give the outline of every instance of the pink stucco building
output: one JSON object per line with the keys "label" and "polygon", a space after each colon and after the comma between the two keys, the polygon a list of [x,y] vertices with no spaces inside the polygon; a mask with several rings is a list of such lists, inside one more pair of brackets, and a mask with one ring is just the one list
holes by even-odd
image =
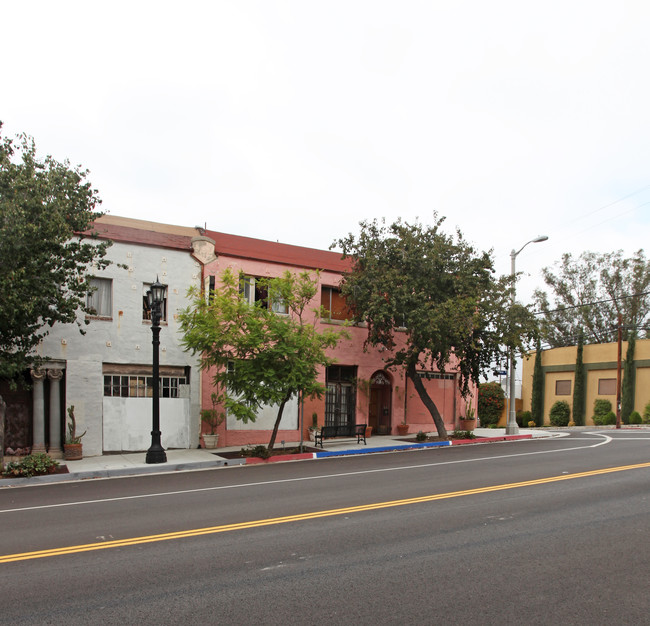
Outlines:
{"label": "pink stucco building", "polygon": [[[318,425],[340,423],[365,423],[373,427],[373,434],[392,434],[397,432],[397,425],[406,421],[410,433],[436,431],[433,422],[403,370],[385,370],[382,351],[373,348],[363,351],[367,330],[362,326],[348,327],[350,338],[342,340],[332,354],[336,363],[320,373],[321,381],[326,385],[327,393],[322,399],[306,399],[302,408],[296,399],[285,411],[276,441],[294,442],[300,440],[301,424],[305,436],[315,414]],[[329,311],[329,315],[316,321],[318,325],[340,325],[346,317],[346,308],[338,289],[342,274],[349,268],[349,260],[342,259],[340,253],[307,248],[209,231],[195,245],[203,246],[204,258],[209,259],[202,267],[204,285],[208,288],[218,283],[225,268],[242,272],[254,282],[255,277],[275,277],[286,271],[319,270],[320,292],[313,302],[313,309],[321,305]],[[465,403],[458,390],[457,372],[451,369],[444,373],[433,370],[419,372],[431,397],[439,409],[448,431],[458,427],[458,416],[465,413]],[[275,407],[267,411],[262,411],[254,423],[244,424],[230,417],[219,428],[219,447],[267,443],[276,413]],[[209,407],[213,389],[209,373],[204,371],[202,383],[202,406]],[[250,299],[255,298],[254,289],[250,289]]]}

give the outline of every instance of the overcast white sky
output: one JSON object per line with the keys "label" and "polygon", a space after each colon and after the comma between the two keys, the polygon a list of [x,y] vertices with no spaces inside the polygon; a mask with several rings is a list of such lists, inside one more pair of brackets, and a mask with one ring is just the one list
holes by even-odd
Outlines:
{"label": "overcast white sky", "polygon": [[549,241],[527,247],[517,258],[517,269],[526,272],[519,289],[524,302],[541,279],[540,268],[558,260],[563,252],[624,250],[628,253],[645,246],[650,215],[650,132],[649,116],[650,3],[645,0],[572,0],[533,2],[518,0],[385,0],[214,0],[210,2],[24,1],[3,3],[0,113],[5,135],[26,132],[35,138],[39,151],[86,166],[109,214],[190,226],[206,224],[214,230],[327,249],[334,239],[356,231],[360,220],[376,217],[415,219],[430,223],[434,209],[481,249],[493,248],[498,273],[510,272],[510,251],[542,233]]}

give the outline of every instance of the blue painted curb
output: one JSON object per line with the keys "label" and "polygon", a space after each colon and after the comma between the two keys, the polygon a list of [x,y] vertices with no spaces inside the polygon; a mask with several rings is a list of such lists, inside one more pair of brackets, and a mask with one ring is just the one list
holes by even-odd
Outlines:
{"label": "blue painted curb", "polygon": [[315,458],[322,458],[336,456],[343,456],[359,454],[376,453],[395,451],[399,451],[422,448],[426,448],[447,446],[451,446],[451,441],[442,441],[440,442],[435,442],[414,444],[396,445],[384,447],[336,451],[324,451],[315,453]]}

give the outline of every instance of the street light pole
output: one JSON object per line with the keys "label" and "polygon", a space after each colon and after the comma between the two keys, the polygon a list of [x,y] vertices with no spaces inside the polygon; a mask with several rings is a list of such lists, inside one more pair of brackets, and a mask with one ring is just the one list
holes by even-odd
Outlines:
{"label": "street light pole", "polygon": [[[516,421],[515,392],[515,376],[516,362],[514,346],[510,351],[509,384],[509,409],[506,427],[506,435],[515,435],[519,434],[519,428]],[[512,284],[511,307],[514,308],[516,296],[516,257],[528,244],[546,241],[548,237],[544,235],[536,238],[525,243],[518,251],[511,250],[511,270]]]}
{"label": "street light pole", "polygon": [[146,454],[146,464],[163,463],[167,461],[166,454],[161,444],[161,437],[159,413],[159,395],[160,389],[159,366],[159,345],[160,323],[162,315],[162,305],[164,301],[165,288],[157,278],[147,293],[147,300],[151,313],[152,328],[153,362],[152,417],[151,445]]}

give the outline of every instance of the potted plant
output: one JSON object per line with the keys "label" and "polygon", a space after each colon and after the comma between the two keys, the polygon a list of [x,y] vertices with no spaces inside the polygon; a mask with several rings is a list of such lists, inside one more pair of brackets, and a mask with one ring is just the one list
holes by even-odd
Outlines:
{"label": "potted plant", "polygon": [[398,433],[400,436],[404,436],[408,434],[409,429],[409,425],[407,424],[405,418],[402,422],[397,425],[397,429]]}
{"label": "potted plant", "polygon": [[366,438],[370,438],[372,434],[372,431],[373,427],[371,426],[366,426],[365,431],[365,436]]}
{"label": "potted plant", "polygon": [[308,428],[310,441],[314,442],[316,433],[320,431],[320,427],[318,425],[318,417],[315,411],[312,415],[312,425]]}
{"label": "potted plant", "polygon": [[460,426],[461,430],[469,431],[474,429],[476,421],[475,418],[475,413],[474,409],[472,405],[468,403],[465,410],[465,415],[459,416]]}
{"label": "potted plant", "polygon": [[213,449],[217,448],[219,435],[217,432],[218,427],[222,424],[226,417],[224,412],[218,411],[217,406],[220,400],[219,396],[215,393],[211,393],[211,398],[212,408],[208,409],[201,409],[200,414],[202,423],[206,425],[209,430],[202,434],[205,449]]}
{"label": "potted plant", "polygon": [[80,435],[76,435],[76,421],[74,413],[74,407],[72,404],[67,410],[69,418],[64,446],[64,459],[68,461],[81,460],[83,455],[81,439],[86,434],[86,430]]}

